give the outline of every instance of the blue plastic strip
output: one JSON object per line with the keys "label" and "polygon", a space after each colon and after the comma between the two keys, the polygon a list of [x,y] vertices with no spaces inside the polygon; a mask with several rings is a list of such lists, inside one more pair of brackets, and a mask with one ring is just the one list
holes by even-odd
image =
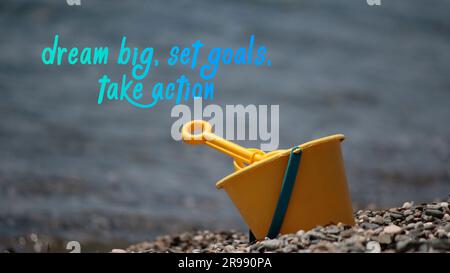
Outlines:
{"label": "blue plastic strip", "polygon": [[271,238],[275,238],[279,234],[288,206],[295,183],[302,154],[302,152],[299,147],[294,147],[291,151],[284,177],[279,198],[277,204],[272,220],[267,236],[267,237]]}

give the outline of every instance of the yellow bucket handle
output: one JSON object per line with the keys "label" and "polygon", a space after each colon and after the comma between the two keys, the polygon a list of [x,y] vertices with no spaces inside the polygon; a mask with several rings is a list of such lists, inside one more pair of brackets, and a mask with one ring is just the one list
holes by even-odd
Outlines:
{"label": "yellow bucket handle", "polygon": [[[222,138],[212,133],[212,128],[211,124],[205,121],[201,120],[194,120],[185,124],[182,128],[182,139],[185,143],[190,144],[196,145],[201,144],[205,144],[213,148],[234,158],[236,162],[243,162],[247,164],[251,164],[256,161],[263,159],[266,155],[263,151],[255,149],[248,149]],[[196,131],[201,131],[197,134]]]}

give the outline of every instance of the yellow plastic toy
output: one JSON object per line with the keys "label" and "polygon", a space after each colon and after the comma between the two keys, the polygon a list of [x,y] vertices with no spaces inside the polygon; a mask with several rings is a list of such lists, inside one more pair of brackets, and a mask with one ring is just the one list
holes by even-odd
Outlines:
{"label": "yellow plastic toy", "polygon": [[182,129],[182,138],[185,143],[192,144],[205,144],[234,158],[234,164],[235,172],[217,182],[216,187],[225,190],[239,211],[244,220],[258,240],[286,233],[294,233],[301,229],[308,230],[316,226],[341,223],[354,225],[353,212],[346,179],[340,144],[344,139],[344,135],[340,134],[328,136],[305,143],[291,149],[274,151],[269,153],[256,149],[247,149],[213,134],[211,125],[207,121],[195,120],[185,124]]}

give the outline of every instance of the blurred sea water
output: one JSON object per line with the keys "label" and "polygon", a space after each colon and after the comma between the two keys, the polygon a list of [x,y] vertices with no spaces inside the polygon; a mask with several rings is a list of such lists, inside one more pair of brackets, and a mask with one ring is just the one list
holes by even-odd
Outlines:
{"label": "blurred sea water", "polygon": [[[125,70],[117,66],[45,66],[39,61],[42,48],[51,45],[55,34],[60,34],[60,43],[66,46],[109,46],[114,50],[118,48],[122,36],[126,35],[131,46],[143,47],[150,46],[165,56],[173,45],[189,46],[198,39],[211,48],[215,46],[239,48],[246,45],[251,34],[255,35],[257,43],[266,44],[272,67],[222,66],[215,80],[215,104],[280,104],[280,148],[287,148],[312,139],[334,133],[344,133],[347,138],[343,145],[348,177],[353,201],[358,208],[372,204],[383,207],[398,205],[409,200],[420,202],[446,197],[450,192],[450,16],[450,2],[438,0],[423,1],[415,0],[382,1],[382,6],[368,6],[365,1],[273,1],[82,1],[82,7],[70,7],[63,1],[41,1],[7,0],[0,2],[0,116],[0,248],[18,244],[18,238],[31,233],[42,234],[68,241],[116,246],[151,238],[156,235],[196,228],[223,229],[245,229],[245,225],[224,192],[216,190],[214,183],[232,171],[231,160],[207,148],[184,145],[170,138],[172,103],[162,102],[151,109],[139,109],[125,103],[112,102],[97,106],[98,78],[106,72],[117,79]],[[152,72],[151,80],[174,80],[182,73],[195,80],[198,75],[182,68],[172,69],[163,66]],[[242,145],[252,147],[258,143],[242,141]]]}

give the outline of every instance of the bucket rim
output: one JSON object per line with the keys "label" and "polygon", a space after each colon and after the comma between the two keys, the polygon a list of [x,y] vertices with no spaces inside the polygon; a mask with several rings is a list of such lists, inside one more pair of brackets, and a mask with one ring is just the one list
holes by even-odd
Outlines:
{"label": "bucket rim", "polygon": [[[251,169],[258,168],[264,166],[268,163],[277,159],[281,157],[289,155],[292,149],[280,149],[279,153],[275,153],[274,155],[260,161],[254,163],[246,167],[232,173],[223,178],[216,183],[216,188],[219,189],[223,188],[231,178],[239,175],[242,173],[247,171]],[[305,150],[311,147],[328,142],[337,140],[342,141],[346,138],[343,134],[335,134],[324,137],[312,140],[299,145],[301,150]]]}

